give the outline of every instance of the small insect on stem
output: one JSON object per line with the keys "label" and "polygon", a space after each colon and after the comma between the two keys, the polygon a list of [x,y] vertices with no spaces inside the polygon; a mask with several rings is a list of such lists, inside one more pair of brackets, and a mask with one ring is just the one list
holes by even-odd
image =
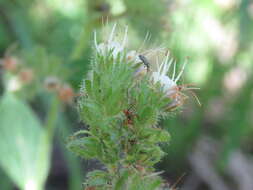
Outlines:
{"label": "small insect on stem", "polygon": [[133,124],[134,120],[134,117],[138,116],[134,113],[133,112],[132,110],[131,112],[131,108],[133,107],[131,107],[125,110],[123,110],[124,115],[126,116],[126,120],[125,124],[129,125],[133,125],[134,123]]}
{"label": "small insect on stem", "polygon": [[139,58],[143,63],[146,67],[148,72],[149,72],[150,66],[150,64],[146,57],[142,55],[139,55]]}
{"label": "small insect on stem", "polygon": [[126,124],[131,125],[133,125],[133,115],[134,117],[133,113],[128,110],[123,110],[123,111],[125,115],[127,120],[126,119]]}

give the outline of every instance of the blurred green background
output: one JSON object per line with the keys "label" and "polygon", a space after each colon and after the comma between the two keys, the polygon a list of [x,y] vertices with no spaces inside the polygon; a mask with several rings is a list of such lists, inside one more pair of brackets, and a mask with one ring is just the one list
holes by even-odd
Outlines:
{"label": "blurred green background", "polygon": [[[103,37],[102,27],[116,22],[121,26],[129,25],[129,48],[139,48],[148,31],[150,38],[144,45],[153,48],[159,46],[168,48],[179,64],[188,56],[189,60],[182,83],[194,84],[202,89],[196,92],[202,104],[200,108],[192,97],[180,111],[161,123],[173,135],[170,145],[162,145],[167,154],[157,168],[164,171],[164,178],[173,186],[185,190],[249,190],[253,189],[253,89],[253,0],[110,0],[0,0],[0,55],[1,59],[0,74],[0,167],[0,190],[16,189],[35,190],[47,189],[76,190],[81,189],[87,170],[101,166],[94,161],[82,161],[65,148],[68,136],[79,129],[85,127],[79,120],[75,103],[81,81],[87,72],[91,58],[93,31],[96,30]],[[18,93],[7,92],[9,88],[20,88]],[[59,91],[53,92],[54,85],[60,85]]]}

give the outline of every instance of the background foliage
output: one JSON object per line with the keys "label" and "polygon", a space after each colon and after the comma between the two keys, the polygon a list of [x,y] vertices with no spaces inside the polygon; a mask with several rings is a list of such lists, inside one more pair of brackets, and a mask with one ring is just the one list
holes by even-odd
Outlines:
{"label": "background foliage", "polygon": [[[193,83],[202,88],[197,94],[201,101],[203,107],[198,107],[194,101],[189,101],[181,111],[182,113],[169,118],[161,123],[170,131],[172,137],[170,145],[162,147],[167,155],[157,167],[165,171],[164,175],[167,180],[173,184],[184,174],[178,185],[185,189],[249,189],[253,189],[252,179],[253,175],[252,150],[252,113],[252,95],[253,85],[252,81],[253,33],[253,5],[251,0],[177,0],[141,0],[137,1],[129,0],[74,0],[70,1],[52,0],[39,1],[35,0],[0,0],[0,54],[2,58],[14,56],[20,64],[20,68],[30,68],[36,77],[15,96],[3,94],[3,87],[6,80],[6,70],[1,65],[0,76],[1,80],[0,131],[1,138],[0,149],[2,165],[10,165],[0,170],[0,189],[12,189],[17,186],[21,187],[24,175],[20,174],[15,164],[21,163],[20,158],[21,154],[11,142],[16,142],[21,134],[27,141],[21,152],[26,156],[34,153],[25,154],[25,149],[33,152],[37,144],[32,142],[37,135],[42,135],[43,131],[49,126],[49,131],[46,136],[54,135],[54,140],[49,141],[49,147],[53,150],[50,171],[46,184],[46,189],[81,189],[80,185],[84,179],[85,173],[91,168],[101,167],[95,162],[82,162],[68,151],[65,147],[66,138],[74,131],[83,128],[85,124],[80,123],[76,113],[75,101],[67,104],[61,93],[59,105],[55,99],[54,95],[46,90],[44,83],[47,78],[52,76],[69,85],[77,93],[83,77],[89,67],[92,46],[91,41],[94,29],[103,34],[100,30],[104,22],[112,23],[116,21],[122,25],[128,24],[130,28],[130,46],[135,47],[143,41],[148,31],[152,37],[147,41],[146,46],[156,47],[162,41],[162,45],[169,48],[173,56],[177,58],[179,62],[189,55],[189,61],[184,78],[185,83]],[[12,165],[10,158],[17,159]],[[45,157],[51,157],[44,150]],[[21,169],[26,166],[20,164]],[[23,124],[25,117],[27,123]],[[28,157],[26,161],[34,158]],[[50,126],[54,126],[51,132]]]}

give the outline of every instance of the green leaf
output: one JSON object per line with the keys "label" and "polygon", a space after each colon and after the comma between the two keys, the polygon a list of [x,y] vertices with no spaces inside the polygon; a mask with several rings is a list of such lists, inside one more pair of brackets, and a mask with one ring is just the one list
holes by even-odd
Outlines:
{"label": "green leaf", "polygon": [[106,172],[99,170],[95,170],[93,171],[88,173],[87,175],[88,179],[87,182],[89,185],[90,186],[97,186],[106,185],[109,177],[107,172]]}
{"label": "green leaf", "polygon": [[85,79],[85,92],[90,96],[92,96],[92,86],[91,88],[92,84],[91,86],[91,81],[87,79],[86,81]]}
{"label": "green leaf", "polygon": [[102,155],[102,148],[100,143],[96,138],[92,137],[82,137],[84,138],[80,138],[72,140],[68,143],[67,147],[72,151],[78,155],[85,158],[90,158],[101,157]]}
{"label": "green leaf", "polygon": [[120,177],[116,182],[114,190],[120,190],[124,189],[124,187],[127,182],[129,176],[129,172],[127,171],[123,171],[121,176]]}
{"label": "green leaf", "polygon": [[39,168],[39,161],[42,161],[45,167],[48,168],[49,166],[48,152],[44,152],[46,158],[42,160],[39,157],[39,151],[42,145],[41,140],[44,134],[44,132],[39,121],[30,108],[27,104],[18,99],[12,94],[9,93],[4,95],[0,103],[0,164],[3,169],[7,174],[19,188],[24,189],[29,187],[27,186],[34,186],[34,189],[42,189],[47,176],[47,170],[43,168]]}
{"label": "green leaf", "polygon": [[160,142],[169,142],[171,138],[171,135],[169,134],[170,133],[164,130],[160,130],[158,136],[158,138]]}
{"label": "green leaf", "polygon": [[157,179],[153,180],[149,185],[147,182],[148,187],[147,185],[147,190],[156,190],[159,186],[160,188],[160,186],[162,183],[161,179]]}
{"label": "green leaf", "polygon": [[157,118],[157,115],[155,111],[152,107],[148,106],[146,107],[144,107],[143,110],[142,109],[138,116],[140,117],[138,117],[139,119],[140,125],[144,125],[148,123],[151,124],[155,123]]}
{"label": "green leaf", "polygon": [[100,89],[101,91],[100,87],[101,81],[100,82],[100,77],[98,73],[94,71],[93,74],[93,81],[92,85],[93,83],[92,89],[93,87],[93,94],[97,99],[98,97],[98,101],[100,96],[98,96],[100,93]]}

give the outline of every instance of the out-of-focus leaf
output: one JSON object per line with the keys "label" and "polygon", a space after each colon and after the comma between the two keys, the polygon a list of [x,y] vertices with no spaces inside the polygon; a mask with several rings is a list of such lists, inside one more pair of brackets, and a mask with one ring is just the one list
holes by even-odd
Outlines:
{"label": "out-of-focus leaf", "polygon": [[4,174],[2,170],[0,170],[0,177],[1,181],[0,185],[0,189],[8,190],[12,190],[13,189],[13,185],[8,177]]}
{"label": "out-of-focus leaf", "polygon": [[166,11],[164,2],[163,1],[151,0],[140,1],[130,0],[124,0],[124,2],[128,12],[128,17],[129,21],[138,31],[141,35],[141,36],[145,36],[148,30],[153,36],[158,37],[159,33],[159,29],[161,25],[161,18],[162,16],[165,12]]}
{"label": "out-of-focus leaf", "polygon": [[[47,159],[41,159],[41,156],[48,159],[48,152],[49,151],[41,152],[42,138],[44,136],[44,132],[39,121],[34,114],[30,109],[28,105],[15,97],[13,94],[7,93],[2,97],[0,104],[0,155],[1,153],[0,162],[1,166],[7,174],[19,188],[24,189],[31,189],[38,190],[43,188],[43,185],[47,176],[47,169],[49,164]],[[44,168],[38,167],[39,161],[43,163]],[[46,155],[42,155],[41,153],[46,154]]]}

